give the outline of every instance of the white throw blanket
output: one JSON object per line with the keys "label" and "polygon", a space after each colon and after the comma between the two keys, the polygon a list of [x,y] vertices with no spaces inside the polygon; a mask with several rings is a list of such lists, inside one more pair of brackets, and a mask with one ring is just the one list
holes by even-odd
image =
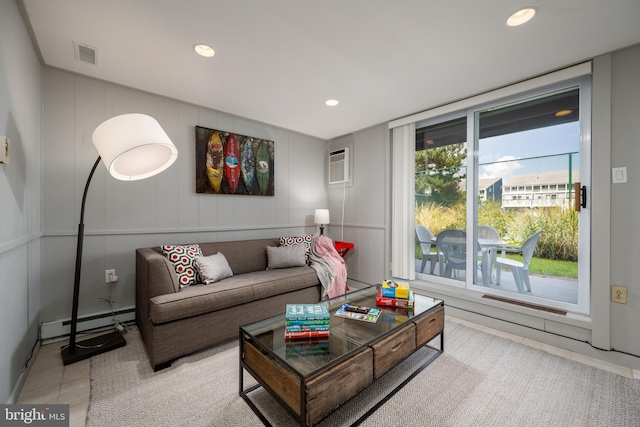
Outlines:
{"label": "white throw blanket", "polygon": [[317,275],[324,289],[323,296],[325,295],[331,298],[346,293],[346,281],[347,277],[346,266],[343,259],[336,250],[331,239],[323,235],[314,237],[309,256],[310,262],[310,266],[316,270]]}

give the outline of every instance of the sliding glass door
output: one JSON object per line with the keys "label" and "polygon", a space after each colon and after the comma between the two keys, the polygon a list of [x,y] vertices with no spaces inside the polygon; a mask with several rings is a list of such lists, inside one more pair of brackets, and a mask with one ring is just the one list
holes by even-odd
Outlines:
{"label": "sliding glass door", "polygon": [[[432,232],[431,248],[418,241],[416,245],[416,277],[512,299],[522,300],[570,311],[587,313],[589,305],[589,267],[588,208],[582,208],[579,189],[589,184],[590,174],[588,157],[590,138],[590,88],[588,79],[584,78],[462,110],[445,117],[436,117],[416,124],[415,179],[415,224]],[[446,230],[459,230],[457,239],[445,237],[454,234]],[[460,265],[460,256],[467,260]]]}

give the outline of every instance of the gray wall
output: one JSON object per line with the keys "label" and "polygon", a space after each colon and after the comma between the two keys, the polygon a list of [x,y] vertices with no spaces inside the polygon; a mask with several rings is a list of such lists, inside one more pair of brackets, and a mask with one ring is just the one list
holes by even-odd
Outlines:
{"label": "gray wall", "polygon": [[[375,284],[389,276],[390,220],[390,203],[391,163],[391,150],[388,126],[383,124],[334,139],[331,143],[331,150],[345,147],[349,148],[351,161],[350,182],[345,186],[341,184],[331,185],[329,191],[329,206],[332,225],[329,235],[333,240],[353,242],[356,248],[345,257],[350,279],[367,284]],[[344,227],[341,227],[344,207]]]}
{"label": "gray wall", "polygon": [[10,140],[10,164],[0,165],[0,358],[0,402],[9,402],[16,393],[21,378],[21,371],[38,336],[40,296],[40,236],[41,210],[40,206],[41,184],[41,67],[15,2],[3,0],[0,4],[0,135],[6,135]]}
{"label": "gray wall", "polygon": [[[628,352],[640,356],[640,282],[638,278],[638,261],[640,257],[640,88],[640,45],[632,48],[613,53],[611,57],[611,167],[627,167],[628,183],[611,185],[611,204],[610,209],[611,223],[609,227],[611,235],[611,274],[610,285],[627,286],[627,305],[611,303],[611,344],[614,349]],[[593,168],[599,167],[599,159],[593,158]],[[597,270],[599,262],[594,258],[592,268]]]}
{"label": "gray wall", "polygon": [[[84,222],[85,234],[79,314],[93,313],[109,309],[99,298],[107,296],[103,270],[115,268],[120,279],[111,297],[126,307],[135,305],[135,248],[165,244],[248,239],[317,232],[312,218],[315,208],[327,206],[326,162],[328,142],[265,124],[108,83],[45,67],[44,72],[43,145],[43,279],[41,317],[44,322],[70,317],[71,309],[76,238],[82,195],[88,174],[98,155],[91,141],[93,130],[107,118],[124,113],[137,112],[149,114],[158,120],[179,150],[178,160],[169,169],[154,177],[142,181],[124,182],[112,178],[101,163],[97,169],[88,192]],[[195,125],[268,139],[275,141],[275,196],[212,195],[195,193]]]}

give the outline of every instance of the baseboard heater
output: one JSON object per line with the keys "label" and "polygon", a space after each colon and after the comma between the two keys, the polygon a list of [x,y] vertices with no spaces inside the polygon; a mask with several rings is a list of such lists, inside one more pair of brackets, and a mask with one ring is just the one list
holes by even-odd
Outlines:
{"label": "baseboard heater", "polygon": [[[78,317],[77,331],[80,333],[92,331],[99,328],[108,327],[113,325],[112,318],[113,314],[110,310],[94,313]],[[40,339],[47,340],[68,336],[70,333],[71,318],[66,318],[42,323],[40,330]],[[123,323],[127,323],[135,320],[135,306],[129,306],[115,310],[116,319]]]}

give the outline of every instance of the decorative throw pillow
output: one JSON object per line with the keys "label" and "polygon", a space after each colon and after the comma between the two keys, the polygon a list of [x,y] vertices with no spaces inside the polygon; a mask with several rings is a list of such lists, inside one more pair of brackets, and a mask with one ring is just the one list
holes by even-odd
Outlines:
{"label": "decorative throw pillow", "polygon": [[306,265],[305,254],[305,247],[302,245],[294,245],[292,246],[285,246],[273,247],[267,246],[268,270],[293,267],[304,266]]}
{"label": "decorative throw pillow", "polygon": [[280,246],[290,246],[301,245],[305,247],[305,259],[308,263],[309,258],[309,254],[313,240],[313,235],[304,235],[306,236],[288,237],[280,237],[279,240]]}
{"label": "decorative throw pillow", "polygon": [[179,284],[181,289],[196,283],[197,281],[197,273],[195,263],[196,257],[201,257],[202,255],[201,250],[198,244],[181,246],[173,245],[163,245],[161,248],[163,255],[169,259],[173,263],[178,279]]}
{"label": "decorative throw pillow", "polygon": [[209,284],[220,281],[225,278],[233,276],[233,273],[226,258],[220,251],[216,254],[205,257],[196,257],[196,267],[204,283]]}

